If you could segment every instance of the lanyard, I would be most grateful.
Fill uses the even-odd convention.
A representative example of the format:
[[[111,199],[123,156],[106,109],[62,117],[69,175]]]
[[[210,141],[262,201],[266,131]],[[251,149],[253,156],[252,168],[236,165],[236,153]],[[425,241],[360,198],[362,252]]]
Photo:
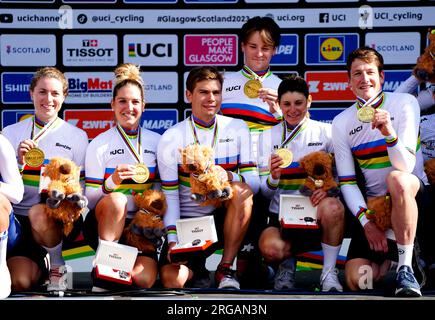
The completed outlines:
[[[138,129],[137,143],[137,147],[135,148],[132,144],[130,140],[122,127],[118,123],[116,128],[121,136],[122,139],[127,146],[130,152],[136,160],[138,163],[142,163],[142,159],[141,134],[141,130],[140,125]]]

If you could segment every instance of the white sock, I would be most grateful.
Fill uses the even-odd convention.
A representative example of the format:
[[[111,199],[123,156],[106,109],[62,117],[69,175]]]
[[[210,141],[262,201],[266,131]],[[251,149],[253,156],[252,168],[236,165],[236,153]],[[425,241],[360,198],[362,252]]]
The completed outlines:
[[[406,245],[402,245],[397,243],[398,252],[398,256],[399,260],[398,261],[397,272],[401,266],[404,265],[409,266],[412,270],[412,261],[413,249],[414,245],[412,244]]]
[[[7,230],[3,232],[0,232],[0,266],[1,266],[6,263],[7,244],[8,238],[8,232]]]
[[[44,246],[42,246],[48,253],[50,257],[50,262],[51,266],[58,266],[65,265],[65,262],[62,255],[62,246],[63,242],[61,241],[59,244],[54,247],[50,248],[48,248]]]
[[[324,259],[322,272],[325,272],[331,269],[335,268],[336,262],[339,252],[341,248],[341,245],[337,246],[333,246],[326,244],[322,242],[321,244],[323,252]]]

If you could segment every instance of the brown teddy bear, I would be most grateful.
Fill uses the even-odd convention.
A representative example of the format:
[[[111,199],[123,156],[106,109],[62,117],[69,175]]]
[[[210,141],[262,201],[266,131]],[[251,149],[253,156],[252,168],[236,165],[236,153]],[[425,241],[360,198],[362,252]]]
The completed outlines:
[[[87,206],[88,202],[87,198],[83,195],[83,191],[79,181],[80,177],[80,167],[76,165],[73,161],[60,157],[53,157],[44,169],[43,176],[48,177],[50,180],[47,187],[48,197],[46,201],[46,211],[48,216],[62,222],[63,233],[67,236],[71,231],[73,227],[73,223],[77,220],[84,211]]]
[[[143,253],[154,253],[162,244],[162,238],[166,233],[163,221],[163,217],[166,212],[167,207],[166,198],[163,192],[149,189],[141,193],[133,193],[134,202],[139,209],[135,215],[129,226],[124,229],[123,234],[123,242],[128,245],[135,247]]]
[[[417,60],[417,63],[413,70],[413,73],[416,78],[422,82],[426,82],[435,83],[435,29],[430,32],[428,36],[429,40],[429,44],[424,51]]]
[[[308,154],[299,160],[299,165],[307,174],[304,184],[300,188],[300,193],[306,196],[311,196],[316,189],[324,189],[329,197],[333,197],[338,196],[339,192],[338,185],[334,178],[332,169],[333,163],[333,156],[323,151],[317,151]]]
[[[435,158],[431,158],[431,159],[426,160],[424,164],[424,169],[430,184],[435,186]]]
[[[222,179],[222,176],[227,174],[222,167],[214,164],[213,150],[209,147],[196,144],[192,144],[180,150],[182,161],[181,167],[184,172],[190,174],[191,194],[191,199],[197,202],[202,206],[212,205],[216,207],[220,206],[222,202],[232,198],[232,189],[230,184],[227,179]]]
[[[371,221],[375,223],[375,224],[380,230],[385,231],[392,227],[391,222],[391,210],[392,206],[391,202],[391,198],[389,195],[373,197],[369,198],[367,204],[369,211],[366,211],[365,216]]]

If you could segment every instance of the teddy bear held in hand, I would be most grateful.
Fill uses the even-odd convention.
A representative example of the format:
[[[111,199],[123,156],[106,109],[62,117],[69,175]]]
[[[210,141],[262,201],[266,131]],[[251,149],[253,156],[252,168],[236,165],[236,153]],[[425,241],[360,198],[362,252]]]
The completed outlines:
[[[368,199],[367,206],[369,210],[365,213],[366,218],[375,223],[375,224],[380,230],[385,231],[392,227],[391,222],[391,196],[387,195],[382,196],[372,197]]]
[[[134,202],[139,209],[135,215],[129,226],[124,229],[123,234],[124,242],[128,245],[135,247],[143,253],[154,253],[162,244],[162,238],[166,233],[163,221],[163,217],[166,212],[167,207],[166,198],[163,192],[149,189],[141,193],[133,193]]]
[[[316,189],[322,189],[326,192],[328,196],[333,197],[338,196],[339,192],[338,185],[334,178],[332,169],[333,161],[332,155],[322,151],[318,151],[307,154],[299,160],[299,164],[302,169],[304,169],[307,174],[307,178],[305,179],[305,183],[300,187],[300,193],[306,196],[311,196]]]
[[[213,150],[209,147],[195,144],[194,145],[190,145],[180,150],[182,161],[182,170],[185,172],[190,174],[191,194],[191,198],[202,206],[211,205],[217,207],[221,205],[221,202],[232,198],[232,189],[230,184],[226,178],[227,174],[226,171],[218,165],[214,164]]]
[[[434,30],[428,35],[429,40],[429,44],[424,51],[417,60],[417,63],[413,70],[413,73],[417,79],[418,79],[422,82],[426,82],[435,83],[435,34]]]
[[[48,197],[46,201],[46,211],[48,216],[62,222],[63,232],[67,236],[71,231],[74,223],[84,211],[87,206],[88,202],[87,198],[83,195],[83,191],[79,181],[80,177],[80,167],[76,165],[73,161],[60,157],[53,157],[45,167],[43,175],[50,179],[47,189],[48,193]]]

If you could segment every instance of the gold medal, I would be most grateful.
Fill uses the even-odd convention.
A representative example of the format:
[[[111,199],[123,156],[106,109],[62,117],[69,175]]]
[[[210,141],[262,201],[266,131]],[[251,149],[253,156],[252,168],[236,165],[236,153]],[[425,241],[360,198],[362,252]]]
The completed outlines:
[[[368,105],[361,108],[357,111],[357,116],[359,121],[366,123],[368,123],[372,122],[374,117],[375,109]]]
[[[263,88],[262,87],[262,85],[260,81],[258,80],[250,80],[246,82],[244,86],[244,94],[250,98],[258,98],[259,96],[259,89]]]
[[[132,179],[137,183],[144,183],[149,179],[149,175],[150,175],[148,167],[144,164],[138,163],[140,164],[136,164],[135,169],[135,173]]]
[[[42,165],[44,161],[45,157],[44,152],[40,149],[35,147],[35,148],[30,149],[29,151],[25,153],[24,158],[24,162],[29,166],[34,167],[38,167]]]
[[[323,187],[324,183],[324,181],[319,179],[315,179],[317,180],[314,180],[314,184],[316,188],[320,188]]]
[[[293,158],[293,155],[291,151],[285,148],[281,148],[277,150],[276,150],[275,154],[276,154],[281,157],[281,158],[283,162],[279,167],[281,168],[285,168],[289,166],[292,162]]]

